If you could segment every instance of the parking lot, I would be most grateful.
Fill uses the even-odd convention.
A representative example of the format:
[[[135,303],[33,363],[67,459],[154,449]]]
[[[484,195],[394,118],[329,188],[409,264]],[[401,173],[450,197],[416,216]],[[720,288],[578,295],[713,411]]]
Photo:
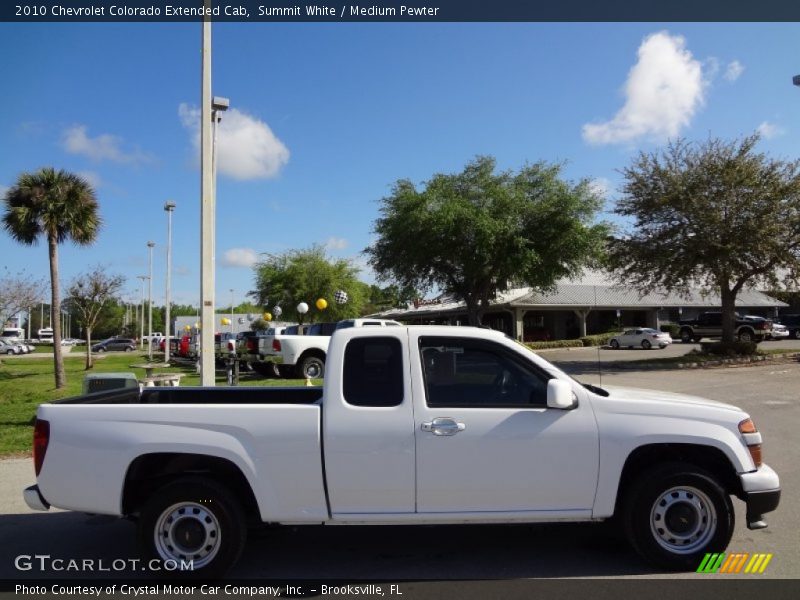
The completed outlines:
[[[570,524],[535,526],[344,527],[288,527],[263,530],[251,539],[243,557],[231,575],[242,578],[299,579],[364,579],[393,581],[500,579],[555,577],[675,578],[674,574],[654,571],[637,557],[605,524]],[[639,371],[605,368],[600,375],[595,367],[596,349],[550,352],[544,356],[559,363],[583,381],[597,384],[652,388],[699,395],[740,406],[752,415],[764,437],[764,459],[781,475],[783,494],[780,508],[767,516],[769,529],[749,532],[744,524],[743,504],[736,500],[737,527],[728,551],[774,553],[767,572],[768,577],[797,578],[800,574],[796,525],[800,520],[800,444],[796,441],[800,422],[800,365],[792,359],[732,368]],[[34,481],[30,459],[0,460],[0,536],[4,541],[0,555],[0,578],[56,577],[60,579],[86,577],[86,573],[22,573],[14,568],[14,557],[23,554],[44,554],[64,558],[135,558],[134,525],[113,518],[56,511],[35,514],[22,503],[21,489]],[[643,355],[645,351],[600,351],[601,362],[608,357]],[[90,576],[109,577],[120,573],[94,573]],[[663,353],[691,347],[678,344]],[[690,573],[680,577],[702,577]]]

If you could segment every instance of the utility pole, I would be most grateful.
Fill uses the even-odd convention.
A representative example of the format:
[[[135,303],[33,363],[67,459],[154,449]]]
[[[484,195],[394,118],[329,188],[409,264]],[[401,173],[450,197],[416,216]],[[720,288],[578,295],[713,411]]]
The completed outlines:
[[[168,364],[170,357],[170,341],[171,319],[171,275],[172,253],[172,214],[176,206],[175,202],[169,201],[165,204],[164,209],[168,215],[167,257],[166,290],[165,325],[165,334],[166,338],[165,345],[165,353],[164,362]]]
[[[155,243],[149,240],[147,244],[149,251],[149,280],[148,285],[149,289],[148,294],[148,344],[149,350],[148,354],[149,360],[152,363],[153,355],[152,316],[152,291],[153,269],[153,248],[155,247]]]
[[[202,44],[201,111],[201,327],[200,335],[201,381],[202,386],[215,386],[214,336],[215,284],[214,238],[215,232],[215,201],[213,189],[212,158],[211,64],[211,0],[205,0],[206,15],[203,22]]]

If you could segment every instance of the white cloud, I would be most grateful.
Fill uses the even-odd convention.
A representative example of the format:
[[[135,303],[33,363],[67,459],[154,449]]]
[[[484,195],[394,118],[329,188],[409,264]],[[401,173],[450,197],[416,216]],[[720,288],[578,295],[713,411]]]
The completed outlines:
[[[81,171],[77,174],[88,182],[92,187],[97,188],[101,187],[103,183],[102,179],[98,173],[91,171]]]
[[[151,157],[137,149],[126,151],[122,149],[123,138],[108,134],[102,134],[93,138],[88,136],[86,125],[75,125],[65,130],[62,137],[62,145],[67,152],[85,156],[94,161],[101,161],[106,160],[126,164],[134,164],[152,161]]]
[[[606,178],[600,177],[594,179],[589,182],[589,187],[593,193],[604,198],[605,198],[611,194],[613,190],[612,182]]]
[[[758,126],[757,130],[760,135],[766,139],[771,139],[779,136],[784,134],[785,130],[776,124],[765,121]]]
[[[745,69],[744,65],[737,60],[734,60],[728,64],[725,72],[723,76],[727,81],[732,82],[736,81],[741,75]]]
[[[706,84],[701,64],[686,48],[686,38],[666,32],[659,32],[646,37],[638,49],[638,60],[629,72],[624,88],[625,104],[611,120],[601,123],[588,123],[583,126],[583,138],[591,144],[629,143],[641,138],[662,139],[677,135],[683,127],[687,127],[695,113],[703,103]]]
[[[219,172],[239,180],[259,179],[275,177],[288,162],[290,153],[282,141],[277,138],[266,123],[233,107],[224,113],[217,135],[218,168]],[[200,149],[200,110],[185,103],[180,103],[178,111],[183,126],[191,131],[194,148]]]
[[[326,241],[325,245],[326,249],[331,250],[342,250],[348,246],[348,242],[346,239],[334,237],[332,236]]]
[[[222,259],[222,266],[234,268],[250,268],[256,263],[258,258],[256,251],[250,248],[233,248],[226,251],[225,252]]]

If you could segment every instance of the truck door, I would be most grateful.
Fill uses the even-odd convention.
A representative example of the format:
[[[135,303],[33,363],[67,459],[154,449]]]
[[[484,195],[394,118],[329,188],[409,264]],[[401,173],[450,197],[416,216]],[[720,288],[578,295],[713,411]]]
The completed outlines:
[[[585,401],[573,410],[548,409],[546,405],[547,381],[552,377],[523,354],[499,341],[462,337],[425,336],[420,332],[411,332],[412,379],[415,393],[417,488],[417,512],[425,513],[463,513],[464,519],[484,520],[490,512],[532,513],[540,510],[543,517],[589,516],[593,505],[598,473],[598,434],[591,406]]]
[[[334,335],[329,350],[329,362],[325,377],[326,392],[323,409],[325,471],[332,517],[343,520],[404,513],[413,513],[415,509],[414,421],[410,388],[406,330],[387,331],[384,327],[366,330],[344,329]],[[344,360],[331,359],[342,355]]]

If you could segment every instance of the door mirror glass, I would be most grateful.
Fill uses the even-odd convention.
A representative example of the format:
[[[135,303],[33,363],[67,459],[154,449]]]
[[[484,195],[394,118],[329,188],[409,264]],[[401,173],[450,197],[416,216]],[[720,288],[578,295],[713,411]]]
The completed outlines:
[[[548,381],[547,388],[547,404],[548,408],[567,410],[577,407],[577,400],[572,390],[572,387],[569,382],[553,378]]]

